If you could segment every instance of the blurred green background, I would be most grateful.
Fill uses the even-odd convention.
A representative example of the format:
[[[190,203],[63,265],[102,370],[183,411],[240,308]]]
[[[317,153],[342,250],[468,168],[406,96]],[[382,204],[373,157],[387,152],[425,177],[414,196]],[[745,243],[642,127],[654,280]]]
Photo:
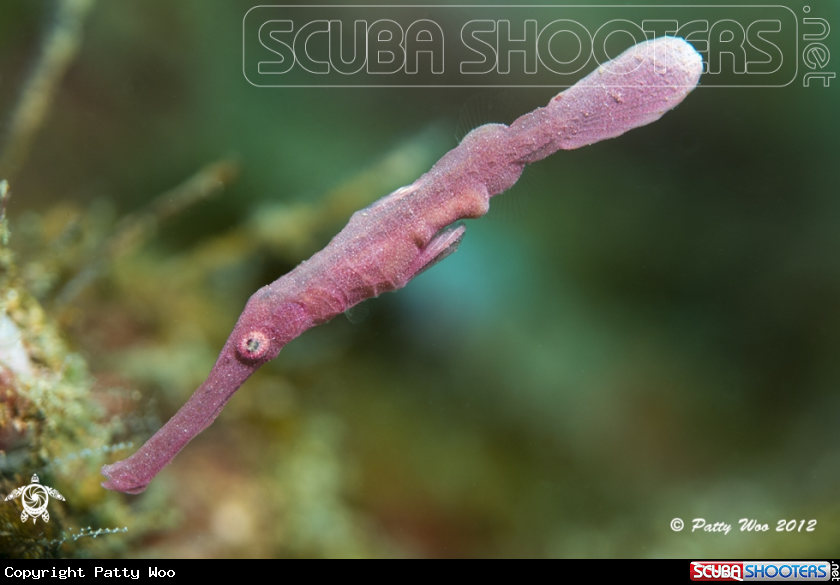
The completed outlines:
[[[101,503],[120,498],[141,515],[145,498],[168,521],[108,537],[110,555],[158,557],[274,556],[829,557],[840,551],[840,181],[837,85],[802,87],[802,60],[797,81],[783,88],[699,88],[659,122],[605,143],[555,155],[527,170],[520,186],[492,201],[490,217],[470,222],[459,252],[395,293],[365,303],[366,318],[337,319],[298,338],[241,389],[214,425],[190,444],[142,496],[100,493]],[[413,180],[456,143],[458,119],[481,119],[483,102],[517,116],[549,101],[555,90],[257,88],[242,75],[242,18],[255,2],[122,0],[94,3],[85,22],[79,50],[62,79],[28,156],[11,178],[11,244],[33,289],[103,388],[120,389],[133,400],[113,410],[134,423],[112,440],[141,442],[183,404],[211,367],[248,296],[325,245],[355,209]],[[161,224],[134,249],[116,255],[78,295],[65,291],[126,216],[135,217],[159,196],[221,158],[239,166],[224,193],[195,203]],[[5,127],[53,17],[53,2],[6,0],[0,6],[0,111]],[[812,2],[810,15],[840,26],[838,4]],[[694,518],[732,524],[729,535],[689,531]],[[817,520],[814,532],[776,532],[779,520]],[[741,517],[770,525],[765,533],[739,532]],[[58,240],[72,222],[83,227],[70,245]],[[429,7],[427,17],[445,20],[449,12]],[[689,525],[679,533],[669,527],[675,517]],[[838,56],[836,33],[823,42]],[[786,3],[801,20],[804,3]]]

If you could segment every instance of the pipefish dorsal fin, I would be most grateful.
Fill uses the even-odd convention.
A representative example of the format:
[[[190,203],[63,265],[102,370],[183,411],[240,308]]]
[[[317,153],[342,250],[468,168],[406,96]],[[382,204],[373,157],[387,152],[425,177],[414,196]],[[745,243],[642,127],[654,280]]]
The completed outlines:
[[[461,108],[455,129],[455,138],[459,144],[467,134],[479,126],[492,123],[510,125],[521,113],[517,107],[517,101],[512,93],[508,91],[484,91],[473,95],[465,102]]]
[[[458,143],[474,129],[485,124],[502,124],[509,125],[522,114],[532,109],[530,95],[524,97],[520,90],[491,90],[477,93],[468,98],[461,108],[455,129],[455,137]],[[493,198],[487,218],[493,220],[513,221],[524,216],[527,208],[527,203],[534,191],[538,190],[540,170],[531,168],[535,165],[528,165],[515,185],[499,196]],[[541,95],[539,104],[546,101]]]

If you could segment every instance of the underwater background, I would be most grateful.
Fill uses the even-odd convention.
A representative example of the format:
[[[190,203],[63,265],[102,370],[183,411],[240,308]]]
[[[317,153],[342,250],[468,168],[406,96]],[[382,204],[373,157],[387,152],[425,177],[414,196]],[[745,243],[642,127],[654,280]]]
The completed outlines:
[[[354,211],[416,179],[478,123],[506,122],[549,101],[558,88],[256,88],[243,76],[243,16],[256,2],[128,0],[3,1],[0,9],[0,179],[9,179],[0,268],[0,494],[29,483],[33,472],[67,499],[50,503],[50,522],[20,522],[21,502],[0,502],[0,555],[7,557],[831,557],[840,549],[840,186],[837,80],[804,88],[801,79],[774,89],[701,87],[659,121],[610,141],[553,156],[528,168],[519,185],[492,200],[489,216],[469,222],[458,252],[397,291],[302,335],[244,384],[214,424],[192,441],[141,496],[102,490],[99,467],[130,455],[183,404],[208,373],[249,296],[325,246]],[[800,21],[806,12],[840,26],[838,3],[786,3]],[[729,534],[690,529],[698,518],[732,525]],[[417,15],[445,22],[453,12],[428,6]],[[768,525],[767,532],[740,531],[740,518]],[[834,34],[822,42],[840,56]]]

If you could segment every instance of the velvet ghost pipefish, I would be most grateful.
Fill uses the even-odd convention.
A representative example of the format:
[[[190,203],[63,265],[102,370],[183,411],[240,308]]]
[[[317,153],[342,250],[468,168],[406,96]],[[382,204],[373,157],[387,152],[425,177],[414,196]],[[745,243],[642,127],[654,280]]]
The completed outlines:
[[[561,149],[573,149],[620,135],[633,128],[653,122],[680,103],[699,81],[703,63],[699,54],[683,39],[664,37],[635,45],[550,101],[548,105],[521,116],[509,126],[490,124],[476,128],[417,181],[396,191],[354,214],[345,228],[323,250],[271,284],[259,289],[249,300],[208,377],[184,406],[130,458],[102,467],[105,488],[133,494],[140,493],[191,439],[212,423],[226,403],[253,372],[277,355],[283,346],[313,326],[322,324],[365,299],[404,287],[413,277],[455,251],[466,229],[455,221],[480,217],[489,211],[489,199],[515,184],[526,164],[540,160]]]

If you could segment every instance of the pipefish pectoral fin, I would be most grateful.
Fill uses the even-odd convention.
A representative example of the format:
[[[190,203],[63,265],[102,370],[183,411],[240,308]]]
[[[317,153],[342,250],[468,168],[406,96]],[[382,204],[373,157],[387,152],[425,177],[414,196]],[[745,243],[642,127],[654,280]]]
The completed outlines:
[[[413,262],[409,272],[411,278],[415,277],[451,255],[456,251],[463,238],[466,228],[463,222],[457,222],[440,230],[421,251],[417,257]]]
[[[370,313],[370,308],[369,301],[364,301],[349,308],[343,313],[351,323],[357,325],[366,319]]]
[[[466,226],[460,221],[441,229],[418,254],[410,265],[405,283],[422,273],[455,252],[461,241],[466,230]],[[351,323],[359,325],[369,314],[369,300],[350,307],[344,313]]]

